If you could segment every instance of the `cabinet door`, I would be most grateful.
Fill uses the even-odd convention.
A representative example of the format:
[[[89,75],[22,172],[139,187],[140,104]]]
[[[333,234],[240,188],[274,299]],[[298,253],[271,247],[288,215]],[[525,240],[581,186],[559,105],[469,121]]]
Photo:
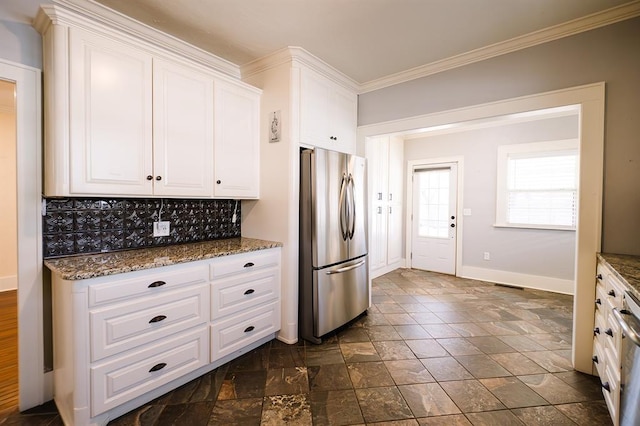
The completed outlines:
[[[243,198],[259,198],[259,120],[260,94],[240,86],[218,80],[215,85],[215,146],[214,150],[215,172],[214,196],[219,197],[239,199]]]
[[[332,87],[331,82],[325,78],[308,69],[302,69],[300,79],[300,143],[328,149],[336,150],[335,144],[330,131]]]
[[[70,113],[70,193],[76,194],[151,195],[153,183],[146,178],[152,173],[152,60],[150,55],[126,44],[72,27],[69,31]]]
[[[369,182],[370,192],[369,196],[371,208],[370,212],[371,224],[370,247],[370,267],[372,271],[386,266],[387,252],[387,224],[388,216],[386,200],[388,196],[387,191],[387,168],[388,136],[367,141],[366,149],[367,153]]]
[[[387,253],[387,264],[393,264],[400,261],[402,258],[404,236],[403,229],[403,192],[404,172],[403,168],[404,146],[404,142],[401,138],[390,137],[388,147],[388,155],[384,157],[388,159],[387,171],[388,181],[388,191],[387,200],[388,204]]]
[[[336,86],[332,94],[330,132],[333,137],[332,142],[335,146],[336,150],[343,152],[355,154],[356,148],[357,109],[357,97],[355,94]]]
[[[187,66],[154,58],[153,73],[153,82],[154,176],[154,195],[174,196],[213,197],[214,98],[213,87],[213,77]]]

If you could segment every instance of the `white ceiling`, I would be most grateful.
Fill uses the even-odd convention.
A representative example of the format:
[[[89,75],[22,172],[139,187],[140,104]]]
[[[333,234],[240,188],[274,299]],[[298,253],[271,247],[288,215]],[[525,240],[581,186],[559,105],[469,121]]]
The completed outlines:
[[[242,65],[287,46],[301,46],[361,84],[540,30],[624,4],[630,0],[134,0],[96,0],[98,2],[237,64]],[[1,0],[0,12],[2,19],[28,21],[35,16],[38,4],[50,2],[46,0]]]

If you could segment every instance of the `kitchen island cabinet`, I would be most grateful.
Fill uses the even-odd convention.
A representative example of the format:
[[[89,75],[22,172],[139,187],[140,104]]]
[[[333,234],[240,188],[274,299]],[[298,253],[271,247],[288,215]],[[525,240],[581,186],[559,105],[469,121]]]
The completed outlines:
[[[640,298],[640,257],[625,255],[607,254],[603,253],[598,255],[596,278],[595,309],[594,319],[593,360],[595,370],[599,376],[602,383],[602,391],[614,425],[620,424],[620,410],[621,392],[624,385],[621,375],[622,365],[622,341],[625,337],[619,324],[614,315],[613,310],[622,311],[626,292],[633,294],[636,298]]]
[[[69,3],[61,0],[42,7],[35,26],[43,35],[45,94],[45,175],[44,196],[108,196],[253,199],[259,196],[259,102],[261,91],[216,69],[221,59],[174,39],[168,40],[166,35],[93,3]]]
[[[280,244],[261,240],[238,238],[157,248],[46,260],[46,264],[52,272],[54,360],[54,399],[66,425],[102,425],[272,339],[280,328]]]

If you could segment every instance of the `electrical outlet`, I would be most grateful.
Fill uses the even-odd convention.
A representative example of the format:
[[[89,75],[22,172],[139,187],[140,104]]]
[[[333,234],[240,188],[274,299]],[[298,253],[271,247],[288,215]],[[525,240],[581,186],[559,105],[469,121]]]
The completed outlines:
[[[154,222],[153,227],[153,235],[154,237],[158,237],[169,236],[170,234],[170,222],[168,221],[162,221],[158,222]]]
[[[485,261],[489,261],[490,259],[490,252],[484,252],[483,257],[483,258]]]

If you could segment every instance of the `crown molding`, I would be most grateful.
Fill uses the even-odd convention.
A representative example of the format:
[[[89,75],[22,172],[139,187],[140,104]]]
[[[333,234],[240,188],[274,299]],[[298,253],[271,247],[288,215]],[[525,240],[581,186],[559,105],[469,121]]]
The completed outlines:
[[[625,4],[550,27],[504,41],[410,69],[360,84],[358,93],[364,93],[380,89],[438,73],[538,45],[556,40],[640,16],[640,0]]]
[[[250,62],[240,67],[242,78],[246,79],[252,76],[284,64],[290,64],[290,66],[301,66],[312,69],[325,77],[355,93],[359,91],[359,84],[355,81],[322,60],[318,58],[303,48],[295,46],[288,46],[266,56]]]
[[[53,0],[53,5],[42,5],[33,25],[40,33],[44,33],[51,23],[63,25],[76,24],[84,25],[88,20],[117,31],[128,36],[160,48],[166,51],[189,59],[204,66],[214,69],[235,79],[240,79],[240,70],[237,65],[203,50],[175,37],[160,31],[91,0]]]

